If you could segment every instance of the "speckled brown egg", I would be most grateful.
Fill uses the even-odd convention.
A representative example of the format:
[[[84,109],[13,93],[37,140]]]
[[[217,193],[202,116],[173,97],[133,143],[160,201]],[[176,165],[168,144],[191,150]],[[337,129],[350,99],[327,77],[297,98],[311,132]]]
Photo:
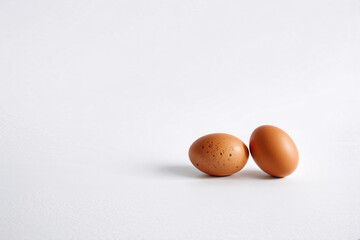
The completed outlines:
[[[207,174],[215,176],[226,176],[231,175],[239,171],[244,167],[247,162],[249,154],[248,148],[246,146],[241,140],[234,136],[228,134],[222,133],[216,133],[202,136],[194,142],[190,147],[189,152],[189,156],[190,160],[195,167],[201,171]]]
[[[254,130],[250,138],[250,142],[249,146],[251,154],[254,160],[259,167],[265,172],[275,177],[285,177],[289,175],[294,172],[297,167],[299,159],[298,151],[296,146],[294,142],[288,134],[279,128],[269,125],[265,125],[259,127]]]

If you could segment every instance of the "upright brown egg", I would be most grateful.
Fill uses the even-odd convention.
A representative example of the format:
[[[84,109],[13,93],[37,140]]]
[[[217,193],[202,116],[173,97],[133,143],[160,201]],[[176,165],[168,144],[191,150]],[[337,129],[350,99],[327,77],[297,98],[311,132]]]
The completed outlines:
[[[189,152],[189,156],[190,160],[195,167],[201,171],[210,175],[217,176],[227,176],[235,173],[241,170],[245,165],[247,161],[249,154],[248,149],[242,141],[236,137],[228,134],[222,133],[215,133],[201,137],[194,142],[190,147]]]
[[[250,143],[249,145],[251,154],[253,158],[256,163],[262,170],[270,175],[277,177],[285,177],[292,173],[297,167],[299,159],[298,151],[296,146],[294,142],[288,134],[279,128],[272,126],[268,125],[264,125],[259,127],[254,130],[250,138]]]

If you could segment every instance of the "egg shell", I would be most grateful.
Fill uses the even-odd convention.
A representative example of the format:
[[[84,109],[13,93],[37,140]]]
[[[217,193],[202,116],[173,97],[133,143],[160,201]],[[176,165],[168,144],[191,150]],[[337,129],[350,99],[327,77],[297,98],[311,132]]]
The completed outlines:
[[[195,167],[201,171],[207,174],[215,176],[227,176],[235,173],[239,171],[244,167],[247,162],[249,156],[249,152],[247,147],[241,140],[234,136],[228,134],[222,133],[215,133],[213,134],[209,134],[199,138],[190,146],[189,152],[189,156],[190,160]]]
[[[249,146],[252,157],[258,166],[265,172],[275,177],[285,177],[289,175],[294,172],[298,165],[299,160],[299,156],[297,148],[294,142],[290,136],[285,132],[279,128],[269,125],[265,125],[259,127],[254,130],[250,138],[250,142]]]

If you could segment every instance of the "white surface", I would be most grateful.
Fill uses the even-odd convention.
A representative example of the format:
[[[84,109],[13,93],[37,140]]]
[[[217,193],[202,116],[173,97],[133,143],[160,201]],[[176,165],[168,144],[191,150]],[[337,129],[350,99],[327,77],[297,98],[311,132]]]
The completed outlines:
[[[23,1],[1,0],[0,8],[0,240],[99,239],[325,239],[360,239],[360,234],[360,14],[360,2],[355,0],[317,1],[264,1]],[[224,178],[211,178],[197,171],[190,163],[187,156],[188,147],[198,137],[211,132],[226,132],[237,136],[247,143],[252,130],[263,124],[273,124],[287,131],[297,143],[301,157],[298,170],[286,179],[271,179],[257,168],[252,159],[240,173]]]

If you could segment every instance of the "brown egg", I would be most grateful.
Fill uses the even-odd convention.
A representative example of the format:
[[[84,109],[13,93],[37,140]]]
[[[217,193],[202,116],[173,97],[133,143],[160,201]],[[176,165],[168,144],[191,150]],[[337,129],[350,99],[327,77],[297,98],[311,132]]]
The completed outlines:
[[[284,177],[290,175],[296,168],[298,164],[299,157],[297,148],[294,142],[289,135],[279,128],[272,126],[268,125],[264,125],[259,127],[254,130],[251,136],[249,145],[251,154],[254,160],[259,167],[265,172],[275,177]]]
[[[245,165],[247,161],[249,154],[248,148],[246,146],[241,140],[234,136],[228,134],[222,133],[215,133],[213,134],[206,135],[196,140],[190,147],[189,152],[189,156],[190,160],[195,167],[201,171],[210,175],[217,176],[227,176],[235,173],[241,170]]]

